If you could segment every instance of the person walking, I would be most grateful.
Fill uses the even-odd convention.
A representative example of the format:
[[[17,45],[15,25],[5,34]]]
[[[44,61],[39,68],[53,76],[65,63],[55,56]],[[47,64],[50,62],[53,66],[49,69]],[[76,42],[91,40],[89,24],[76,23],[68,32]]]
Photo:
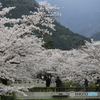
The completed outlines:
[[[56,83],[56,89],[57,87],[56,91],[60,91],[59,87],[61,87],[62,82],[60,78],[59,80],[59,76],[57,76]]]
[[[86,77],[84,77],[84,84],[85,90],[87,93],[88,89],[88,81]]]
[[[46,79],[46,87],[50,87],[51,79],[50,80],[49,75]]]
[[[96,92],[99,91],[100,93],[100,78],[98,76],[95,84],[96,84]]]

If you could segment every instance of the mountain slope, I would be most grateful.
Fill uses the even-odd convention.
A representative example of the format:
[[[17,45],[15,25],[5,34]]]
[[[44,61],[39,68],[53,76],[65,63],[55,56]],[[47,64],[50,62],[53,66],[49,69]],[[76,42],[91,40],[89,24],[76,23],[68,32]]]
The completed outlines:
[[[99,32],[95,33],[95,34],[91,36],[91,38],[97,41],[100,41],[100,32]]]
[[[56,27],[55,26],[56,31],[52,31],[53,35],[51,36],[46,35],[44,36],[44,40],[52,40],[54,44],[54,48],[65,50],[69,50],[73,48],[78,48],[82,45],[84,45],[84,40],[89,40],[89,39],[85,37],[78,34],[74,33],[67,28],[66,28],[59,23],[55,21]],[[38,5],[36,1],[34,0],[0,0],[1,4],[2,2],[3,7],[16,6],[16,9],[15,9],[10,12],[11,13],[6,16],[8,17],[12,17],[16,18],[21,17],[21,15],[25,14],[29,14],[29,11],[35,11],[35,7],[39,6]],[[39,38],[39,33],[38,36]]]
[[[100,30],[100,0],[45,0],[47,1],[52,5],[56,5],[60,7],[64,7],[61,9],[60,10],[60,14],[61,12],[62,16],[58,18],[58,21],[63,25],[66,27],[70,28],[73,32],[78,33],[85,36],[89,37],[95,33],[99,32]],[[36,0],[37,2],[42,1],[44,0]]]
[[[3,7],[10,7],[15,6],[16,8],[14,10],[10,11],[10,14],[7,14],[7,17],[11,17],[16,18],[21,17],[21,15],[25,14],[29,14],[29,11],[33,11],[36,9],[34,8],[38,6],[38,5],[35,0],[0,0],[0,2],[1,2]]]
[[[73,48],[79,49],[77,48],[80,48],[83,44],[84,46],[85,41],[84,43],[84,40],[90,41],[90,39],[76,33],[74,33],[71,31],[70,30],[70,29],[63,27],[65,26],[59,25],[61,24],[55,21],[56,27],[55,26],[56,30],[57,31],[53,31],[53,35],[51,36],[48,35],[44,36],[44,40],[47,40],[45,39],[54,41],[54,47],[60,49],[65,50],[69,50]]]

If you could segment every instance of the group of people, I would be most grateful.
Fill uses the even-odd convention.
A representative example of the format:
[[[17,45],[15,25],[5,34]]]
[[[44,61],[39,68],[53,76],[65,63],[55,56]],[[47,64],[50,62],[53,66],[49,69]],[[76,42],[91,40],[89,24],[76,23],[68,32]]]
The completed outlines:
[[[100,78],[98,76],[95,84],[96,84],[96,91],[99,91],[100,93]],[[89,83],[88,79],[85,77],[84,78],[84,83],[85,91],[88,91],[88,87]],[[56,87],[61,87],[62,82],[60,78],[58,77],[60,76],[58,76],[55,81],[56,83]],[[51,79],[49,76],[46,78],[46,87],[50,87]]]
[[[56,87],[60,87],[62,83],[61,79],[60,79],[58,75],[57,78],[55,82],[56,82]],[[51,79],[49,76],[46,78],[46,87],[50,87]]]
[[[96,85],[96,93],[97,91],[100,92],[100,78],[98,76],[97,79],[95,83]],[[85,76],[84,78],[85,82],[84,80],[85,91],[88,91],[88,84],[89,82]]]
[[[56,91],[60,91],[59,87],[61,87],[62,82],[60,78],[59,77],[58,75],[55,81],[56,83]],[[52,78],[48,77],[46,79],[46,87],[50,87],[51,79]]]

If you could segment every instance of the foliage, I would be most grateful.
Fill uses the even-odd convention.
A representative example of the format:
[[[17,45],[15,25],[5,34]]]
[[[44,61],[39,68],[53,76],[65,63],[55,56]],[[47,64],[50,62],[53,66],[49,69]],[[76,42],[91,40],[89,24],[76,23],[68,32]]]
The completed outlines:
[[[100,60],[100,43],[98,40],[97,42],[92,40],[90,44],[87,40],[86,43],[86,44],[87,45],[83,46],[82,51],[86,53],[88,55],[84,58],[86,59],[85,63],[89,65],[88,66],[90,65],[92,68],[93,65],[99,67],[100,67],[100,62],[99,64]],[[95,71],[94,73],[96,73]]]
[[[54,45],[52,40],[44,40],[44,42],[45,42],[42,46],[47,49],[54,49]]]
[[[15,6],[16,7],[14,10],[10,11],[10,13],[5,16],[10,17],[10,18],[18,18],[21,17],[22,15],[24,15],[24,14],[29,14],[30,11],[35,11],[35,7],[37,7],[38,4],[35,2],[35,0],[0,0],[1,3],[2,3],[3,7],[11,7],[12,6],[12,7]],[[34,1],[34,2],[33,1]]]
[[[81,85],[79,83],[72,81],[67,82],[63,83],[63,86],[66,87],[79,87]],[[96,87],[96,84],[94,82],[90,82],[92,83],[89,83],[89,87]]]
[[[22,73],[26,70],[26,72],[30,72],[30,68],[32,68],[31,71],[32,71],[37,68],[33,67],[27,68],[27,71],[26,68],[32,63],[33,65],[33,55],[37,56],[36,54],[40,52],[45,48],[41,47],[42,43],[42,39],[37,38],[34,34],[34,30],[38,30],[42,34],[51,34],[47,28],[46,30],[46,27],[51,29],[54,30],[54,26],[53,21],[54,23],[53,17],[54,17],[59,14],[55,12],[58,7],[52,7],[46,2],[40,2],[39,7],[35,9],[38,11],[34,12],[30,12],[30,15],[24,15],[20,18],[16,19],[12,18],[8,18],[4,16],[16,7],[10,7],[2,8],[2,4],[0,2],[0,9],[1,7],[0,16],[0,55],[0,79],[1,79],[3,84],[0,84],[0,89],[1,93],[0,95],[4,95],[3,96],[10,94],[8,93],[17,92],[21,93],[25,96],[27,95],[22,91],[25,90],[26,92],[28,87],[22,87],[24,86],[19,87],[11,86],[7,86],[7,80],[13,82],[18,79],[22,80],[21,77],[21,76],[27,79],[30,78],[30,75],[22,75],[25,73]],[[33,35],[29,35],[32,33],[33,31]],[[32,72],[32,73],[36,73],[36,71]],[[32,75],[34,76],[36,74]],[[32,85],[31,89],[33,87]],[[24,69],[22,68],[25,67]],[[22,71],[23,69],[24,71]],[[52,11],[54,12],[51,12]],[[40,27],[41,26],[43,27]]]
[[[0,100],[16,100],[16,96],[14,92],[10,95],[12,96],[2,96],[1,95]]]
[[[54,27],[54,23],[53,25],[54,20],[50,17],[52,16],[53,17],[50,12],[52,7],[46,2],[42,2],[44,3],[41,3],[40,8],[37,8],[37,12],[33,12],[32,11],[30,15],[23,15],[22,18],[16,19],[10,19],[3,16],[10,11],[12,9],[14,9],[14,7],[10,7],[2,10],[0,12],[0,58],[0,78],[7,79],[13,82],[18,79],[23,80],[30,80],[36,76],[39,73],[45,72],[49,70],[51,71],[55,71],[60,76],[63,81],[76,81],[82,84],[81,81],[83,76],[87,76],[87,78],[91,81],[93,81],[94,77],[94,76],[98,75],[99,77],[100,73],[100,42],[96,42],[92,41],[91,43],[87,42],[82,50],[78,50],[74,49],[69,51],[64,51],[57,49],[44,49],[44,48],[40,46],[43,45],[42,40],[41,38],[37,38],[34,34],[35,30],[40,31],[43,35],[47,34],[51,34],[51,32],[49,32],[49,27],[51,30],[55,30]],[[2,95],[6,94],[7,91],[14,92],[12,91],[21,92],[18,90],[23,90],[23,87],[13,87],[9,86],[9,87],[2,84],[0,84],[0,88],[3,94]],[[47,4],[50,7],[49,12],[50,13],[45,13],[45,5],[47,8]],[[11,24],[8,28],[6,24]],[[56,13],[54,12],[54,17]],[[61,38],[64,37],[65,36],[61,36]],[[70,35],[71,33],[69,29]],[[42,16],[37,16],[40,15]],[[48,12],[48,8],[47,11]]]
[[[84,40],[90,41],[90,39],[80,35],[76,33],[74,33],[67,28],[63,27],[65,26],[60,25],[60,23],[59,23],[55,21],[56,22],[54,22],[56,26],[55,27],[56,31],[52,31],[53,35],[52,33],[52,36],[46,35],[48,34],[44,35],[44,38],[43,36],[44,40],[52,40],[54,43],[54,48],[60,49],[63,50],[69,50],[74,48],[79,49],[83,44],[84,46],[85,42]]]
[[[89,84],[89,87],[96,87],[96,84],[92,82],[92,83]]]
[[[66,87],[75,87],[73,86],[78,87],[79,85],[79,84],[72,81],[67,82],[63,83],[63,86]]]

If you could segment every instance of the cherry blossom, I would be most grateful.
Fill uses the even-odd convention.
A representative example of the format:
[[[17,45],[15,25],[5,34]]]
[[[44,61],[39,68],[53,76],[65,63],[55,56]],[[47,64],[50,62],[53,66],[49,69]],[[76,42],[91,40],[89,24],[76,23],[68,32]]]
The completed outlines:
[[[43,44],[42,39],[43,38],[39,38],[34,35],[35,34],[34,31],[36,30],[40,32],[41,32],[42,35],[46,33],[49,34],[51,34],[47,28],[51,28],[51,29],[55,30],[54,27],[55,26],[53,23],[54,21],[53,16],[54,18],[56,14],[52,14],[56,12],[49,13],[52,10],[57,8],[55,7],[49,10],[48,8],[46,11],[46,7],[48,7],[48,5],[46,6],[41,6],[40,4],[39,8],[36,8],[37,11],[35,12],[30,11],[30,15],[22,15],[22,18],[14,19],[7,18],[6,19],[5,14],[9,13],[9,11],[14,9],[16,7],[12,7],[4,8],[0,11],[0,78],[14,82],[16,80],[22,80],[26,79],[29,80],[35,77],[38,72],[38,65],[39,67],[38,61],[36,64],[36,60],[37,62],[39,57],[39,61],[41,61],[42,57],[37,55],[40,53],[45,49],[41,46]],[[11,90],[12,92],[16,90],[18,93],[20,89],[19,87],[17,90],[17,86],[15,90],[14,87],[8,87],[1,84],[1,86],[0,87],[2,92],[1,94],[2,96],[4,92],[4,95]],[[2,7],[2,5],[0,2],[0,7]]]

